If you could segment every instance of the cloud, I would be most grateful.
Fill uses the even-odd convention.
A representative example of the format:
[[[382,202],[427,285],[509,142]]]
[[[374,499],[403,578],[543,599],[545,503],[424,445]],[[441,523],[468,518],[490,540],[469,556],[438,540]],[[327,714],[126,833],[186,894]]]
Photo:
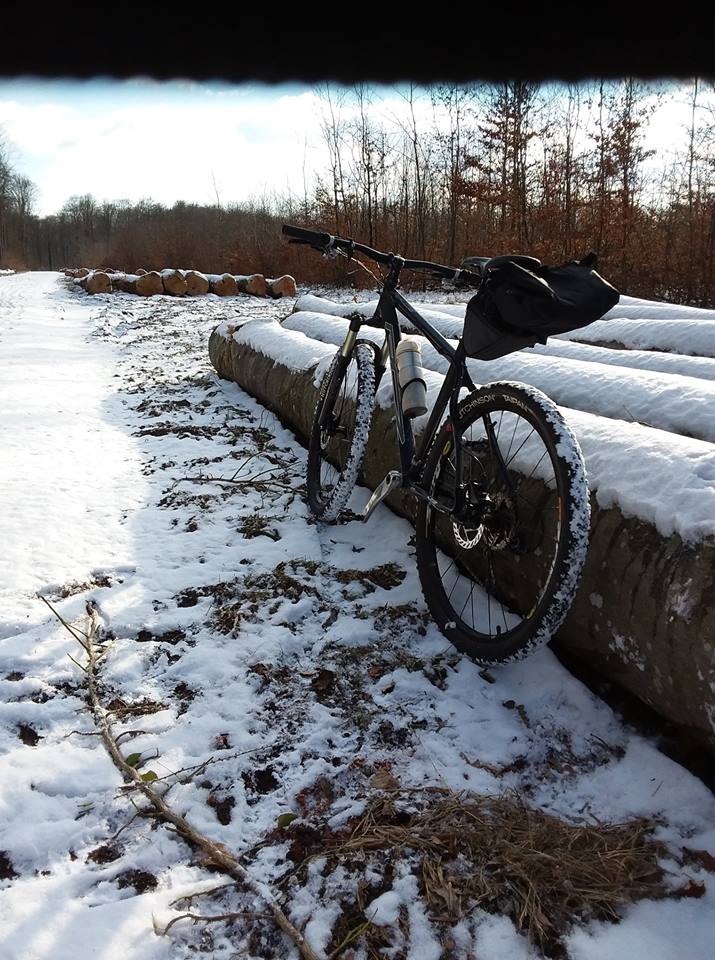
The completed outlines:
[[[40,213],[53,213],[73,194],[92,193],[99,199],[151,197],[159,202],[171,203],[178,199],[199,202],[214,202],[214,177],[224,203],[239,201],[272,189],[302,189],[305,138],[319,154],[322,148],[315,95],[308,91],[269,97],[263,90],[250,95],[242,91],[235,97],[206,96],[198,84],[162,86],[135,84],[102,85],[107,89],[82,91],[69,96],[61,91],[43,103],[24,103],[18,98],[0,102],[0,126],[21,157],[16,166],[34,179],[40,190]]]

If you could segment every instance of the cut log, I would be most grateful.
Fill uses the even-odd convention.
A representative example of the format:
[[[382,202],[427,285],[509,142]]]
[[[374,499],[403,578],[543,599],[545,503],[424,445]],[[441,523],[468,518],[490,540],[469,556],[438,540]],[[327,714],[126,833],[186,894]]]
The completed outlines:
[[[136,293],[143,296],[149,296],[163,294],[164,290],[161,275],[157,272],[151,272],[139,275],[136,284]]]
[[[80,282],[82,287],[90,294],[104,294],[112,292],[112,281],[107,273],[100,271],[94,271],[86,276],[81,278]]]
[[[135,275],[137,276],[141,276],[146,275],[147,271],[142,268],[140,268],[135,271]]]
[[[161,270],[161,277],[165,293],[174,296],[181,296],[187,294],[187,283],[185,279],[179,271],[170,269]]]
[[[88,276],[90,272],[87,268],[79,268],[73,271],[73,276],[80,278],[83,278]]]
[[[229,274],[225,274],[218,276],[213,274],[209,279],[211,292],[219,296],[234,296],[238,293],[238,289],[235,278]]]
[[[270,287],[270,291],[274,298],[287,297],[295,297],[297,293],[296,281],[291,275],[285,275],[278,278],[268,281]]]
[[[269,286],[268,282],[263,275],[259,274],[245,276],[241,275],[236,276],[235,279],[239,290],[244,293],[255,296],[264,297],[268,296],[269,290]]]
[[[124,292],[136,294],[137,292],[136,287],[138,276],[131,274],[119,274],[113,278],[113,283],[114,289]]]
[[[192,270],[184,271],[184,278],[186,282],[187,290],[187,294],[191,296],[203,295],[209,292],[209,282],[207,277],[202,273]]]
[[[556,639],[566,651],[631,692],[715,754],[715,537],[709,534],[688,542],[677,533],[666,536],[653,523],[623,511],[609,489],[600,491],[598,478],[592,492],[592,517],[589,552],[577,597]],[[308,437],[317,397],[315,364],[327,365],[336,348],[270,323],[250,321],[234,333],[223,323],[209,338],[209,357],[220,376],[234,381],[274,412],[303,439]],[[399,468],[392,407],[377,403],[363,467],[364,482],[373,489],[391,469]],[[695,445],[702,444],[703,455],[692,459],[692,479],[684,478],[683,488],[702,490],[703,510],[709,514],[708,488],[701,483],[700,474],[706,468],[707,448],[701,441],[687,441]],[[660,446],[668,447],[673,438],[653,429],[650,446],[643,448],[644,470],[651,469]],[[414,500],[398,490],[387,497],[391,506],[414,523]],[[444,380],[441,374],[425,371],[430,397],[435,397]],[[614,459],[614,474],[602,476],[605,487],[618,489],[620,455]],[[586,414],[577,414],[581,429],[589,429]],[[514,578],[518,583],[519,571],[515,565]]]

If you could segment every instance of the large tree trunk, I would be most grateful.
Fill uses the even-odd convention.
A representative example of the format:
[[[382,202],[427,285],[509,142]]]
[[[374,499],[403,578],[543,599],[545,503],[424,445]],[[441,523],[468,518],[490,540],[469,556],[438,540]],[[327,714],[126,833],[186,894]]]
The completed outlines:
[[[292,297],[296,296],[297,291],[295,279],[289,275],[284,276],[268,281],[271,293],[275,298],[284,297]]]
[[[167,269],[161,271],[161,277],[165,293],[174,296],[181,296],[187,294],[187,282],[180,272],[176,270]]]
[[[164,294],[164,288],[160,274],[153,271],[138,276],[136,283],[136,293],[142,296],[149,296]]]
[[[219,296],[235,296],[239,292],[235,278],[229,274],[213,275],[209,277],[210,291]]]
[[[114,288],[122,292],[137,294],[136,285],[139,278],[137,275],[127,274],[120,274],[113,279]]]
[[[204,295],[209,292],[209,281],[205,275],[193,270],[185,271],[184,276],[187,288],[186,293],[191,296]]]
[[[255,274],[254,275],[244,276],[238,275],[235,278],[239,291],[253,296],[266,297],[269,293],[269,283],[262,274]]]
[[[112,281],[110,277],[107,273],[100,271],[94,271],[79,280],[81,286],[90,294],[103,294],[112,292]]]

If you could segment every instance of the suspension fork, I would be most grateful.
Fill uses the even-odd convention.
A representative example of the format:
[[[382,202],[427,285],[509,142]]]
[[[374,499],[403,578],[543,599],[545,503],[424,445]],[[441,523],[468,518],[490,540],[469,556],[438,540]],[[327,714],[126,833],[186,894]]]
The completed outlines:
[[[454,446],[455,468],[454,513],[457,517],[462,515],[465,505],[466,487],[462,480],[463,451],[462,446],[462,433],[459,422],[459,393],[464,380],[464,367],[462,362],[456,366],[455,375],[455,381],[450,394],[449,403],[449,417],[448,430],[451,426],[452,440]]]
[[[339,380],[344,376],[349,365],[353,350],[357,341],[357,337],[362,324],[361,318],[353,317],[350,321],[349,328],[344,341],[338,352],[335,375]],[[318,417],[318,422],[321,430],[325,429],[330,413],[331,406],[327,401],[330,390],[330,385],[328,385],[321,406]]]

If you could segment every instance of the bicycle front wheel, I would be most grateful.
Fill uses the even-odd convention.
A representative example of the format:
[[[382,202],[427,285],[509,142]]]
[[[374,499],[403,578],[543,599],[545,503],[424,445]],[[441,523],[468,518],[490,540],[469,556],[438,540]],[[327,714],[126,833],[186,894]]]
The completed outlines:
[[[459,411],[462,451],[461,477],[466,503],[460,521],[420,501],[416,527],[417,564],[425,599],[440,629],[457,648],[484,666],[522,658],[549,640],[563,621],[571,605],[586,556],[590,521],[590,507],[584,461],[577,441],[553,403],[543,393],[527,385],[501,382],[481,387],[460,403]],[[457,477],[451,424],[445,423],[434,442],[425,467],[423,483],[438,503],[452,504]]]
[[[326,522],[334,521],[347,503],[355,487],[367,445],[373,410],[375,390],[375,354],[372,345],[366,342],[358,342],[346,364],[340,353],[336,354],[322,382],[311,429],[307,466],[307,492],[309,507],[315,517]]]

